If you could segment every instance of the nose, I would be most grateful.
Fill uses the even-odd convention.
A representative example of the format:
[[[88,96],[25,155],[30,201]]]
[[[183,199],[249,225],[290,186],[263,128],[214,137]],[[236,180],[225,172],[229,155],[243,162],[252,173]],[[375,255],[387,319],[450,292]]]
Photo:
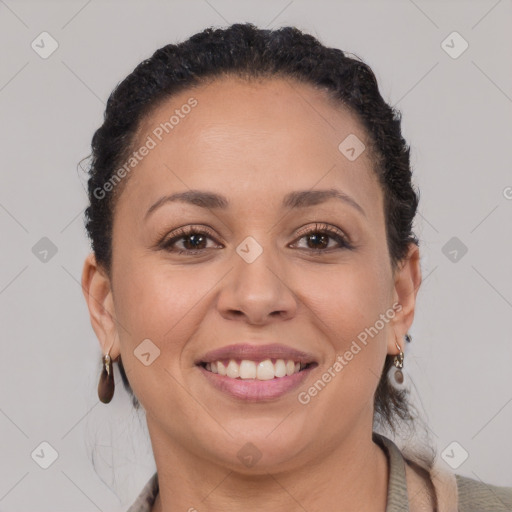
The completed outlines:
[[[230,320],[240,320],[253,325],[263,325],[278,320],[287,320],[295,316],[297,308],[297,301],[292,289],[293,285],[287,278],[286,273],[274,258],[270,257],[270,250],[265,249],[256,260],[249,263],[236,253],[233,255],[234,267],[228,274],[218,297],[217,304],[218,309],[223,317]]]

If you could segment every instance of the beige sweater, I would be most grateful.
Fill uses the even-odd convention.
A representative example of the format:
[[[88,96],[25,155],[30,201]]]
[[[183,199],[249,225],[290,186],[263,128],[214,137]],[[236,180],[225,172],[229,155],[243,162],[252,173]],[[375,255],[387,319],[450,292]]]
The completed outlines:
[[[433,496],[426,492],[422,492],[423,481],[412,468],[419,467],[425,469],[423,461],[409,453],[406,459],[394,441],[374,431],[373,440],[383,447],[388,457],[390,471],[389,476],[386,512],[512,512],[512,487],[504,487],[496,486],[456,474],[449,471],[443,461],[436,459],[432,468],[428,472],[432,484]],[[155,472],[127,512],[150,512],[158,492],[158,478]]]

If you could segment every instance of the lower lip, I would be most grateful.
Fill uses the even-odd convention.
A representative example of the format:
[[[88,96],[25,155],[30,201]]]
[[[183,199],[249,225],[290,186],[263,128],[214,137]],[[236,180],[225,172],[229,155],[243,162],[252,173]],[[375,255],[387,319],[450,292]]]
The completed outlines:
[[[203,374],[214,387],[235,398],[253,402],[273,400],[282,396],[300,386],[314,367],[309,367],[299,372],[292,375],[264,381],[255,379],[235,379],[208,371],[203,366],[198,367]]]

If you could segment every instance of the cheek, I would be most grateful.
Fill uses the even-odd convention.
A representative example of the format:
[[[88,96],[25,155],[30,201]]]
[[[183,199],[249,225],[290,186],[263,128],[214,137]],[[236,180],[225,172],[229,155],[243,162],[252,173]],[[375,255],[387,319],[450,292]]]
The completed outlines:
[[[389,282],[385,279],[386,269],[381,269],[376,265],[368,264],[364,265],[354,264],[317,272],[313,276],[303,272],[300,277],[304,300],[312,314],[311,320],[322,336],[330,344],[329,358],[323,375],[319,375],[319,379],[325,378],[329,383],[318,395],[319,399],[312,407],[320,411],[325,404],[336,404],[340,406],[340,411],[355,411],[364,409],[371,404],[373,394],[377,386],[387,350],[386,336],[390,321],[395,311],[391,310]],[[384,314],[386,322],[382,320],[381,314]],[[312,389],[312,394],[316,393],[317,389]],[[322,389],[321,382],[318,387]],[[339,417],[335,411],[334,416]]]
[[[190,406],[188,393],[179,393],[183,380],[181,364],[183,351],[200,324],[201,316],[205,316],[204,303],[200,301],[215,285],[218,280],[210,272],[202,279],[188,270],[185,272],[175,269],[171,272],[168,266],[157,264],[140,264],[126,265],[123,279],[119,278],[116,284],[116,313],[120,322],[127,330],[120,329],[121,352],[124,366],[133,391],[146,410],[158,410],[162,409],[186,411]],[[138,347],[145,347],[143,352],[149,352],[150,364],[146,365],[139,357],[143,350]],[[148,338],[157,348],[147,342]]]
[[[323,426],[326,437],[340,438],[348,434],[363,414],[369,414],[373,405],[373,397],[378,384],[387,348],[385,337],[389,324],[385,323],[382,329],[370,330],[388,309],[388,291],[381,283],[378,277],[366,267],[358,269],[355,265],[324,276],[316,276],[314,288],[309,288],[307,303],[313,311],[312,321],[324,343],[330,343],[329,360],[308,387],[300,389],[299,401],[305,408],[309,417],[315,417]],[[311,435],[315,435],[314,426],[312,426]]]
[[[362,265],[354,263],[353,265],[330,267],[313,273],[304,271],[296,276],[296,282],[301,291],[301,301],[305,302],[322,328],[331,331],[327,333],[337,349],[341,349],[361,332],[373,325],[390,306],[390,290],[388,282],[381,276],[386,273],[384,268],[380,270],[370,265]]]
[[[122,342],[134,348],[144,339],[148,338],[154,341],[164,355],[168,353],[173,355],[173,365],[177,362],[176,354],[179,353],[200,323],[199,316],[205,314],[204,307],[208,300],[208,292],[212,293],[219,278],[210,268],[200,272],[190,267],[172,268],[166,261],[161,262],[131,265],[124,278],[119,280],[116,287],[116,309],[119,319],[128,330],[129,334],[125,333]]]

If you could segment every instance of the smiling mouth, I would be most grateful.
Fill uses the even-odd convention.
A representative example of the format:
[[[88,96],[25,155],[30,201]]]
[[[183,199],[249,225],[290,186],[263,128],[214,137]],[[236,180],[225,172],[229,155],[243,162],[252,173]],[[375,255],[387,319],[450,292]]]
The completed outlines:
[[[227,360],[219,360],[200,364],[206,371],[233,379],[244,380],[256,380],[265,381],[287,377],[294,375],[317,365],[317,363],[304,363],[291,360],[269,358],[261,361],[246,360],[248,359],[238,360],[233,359]]]

